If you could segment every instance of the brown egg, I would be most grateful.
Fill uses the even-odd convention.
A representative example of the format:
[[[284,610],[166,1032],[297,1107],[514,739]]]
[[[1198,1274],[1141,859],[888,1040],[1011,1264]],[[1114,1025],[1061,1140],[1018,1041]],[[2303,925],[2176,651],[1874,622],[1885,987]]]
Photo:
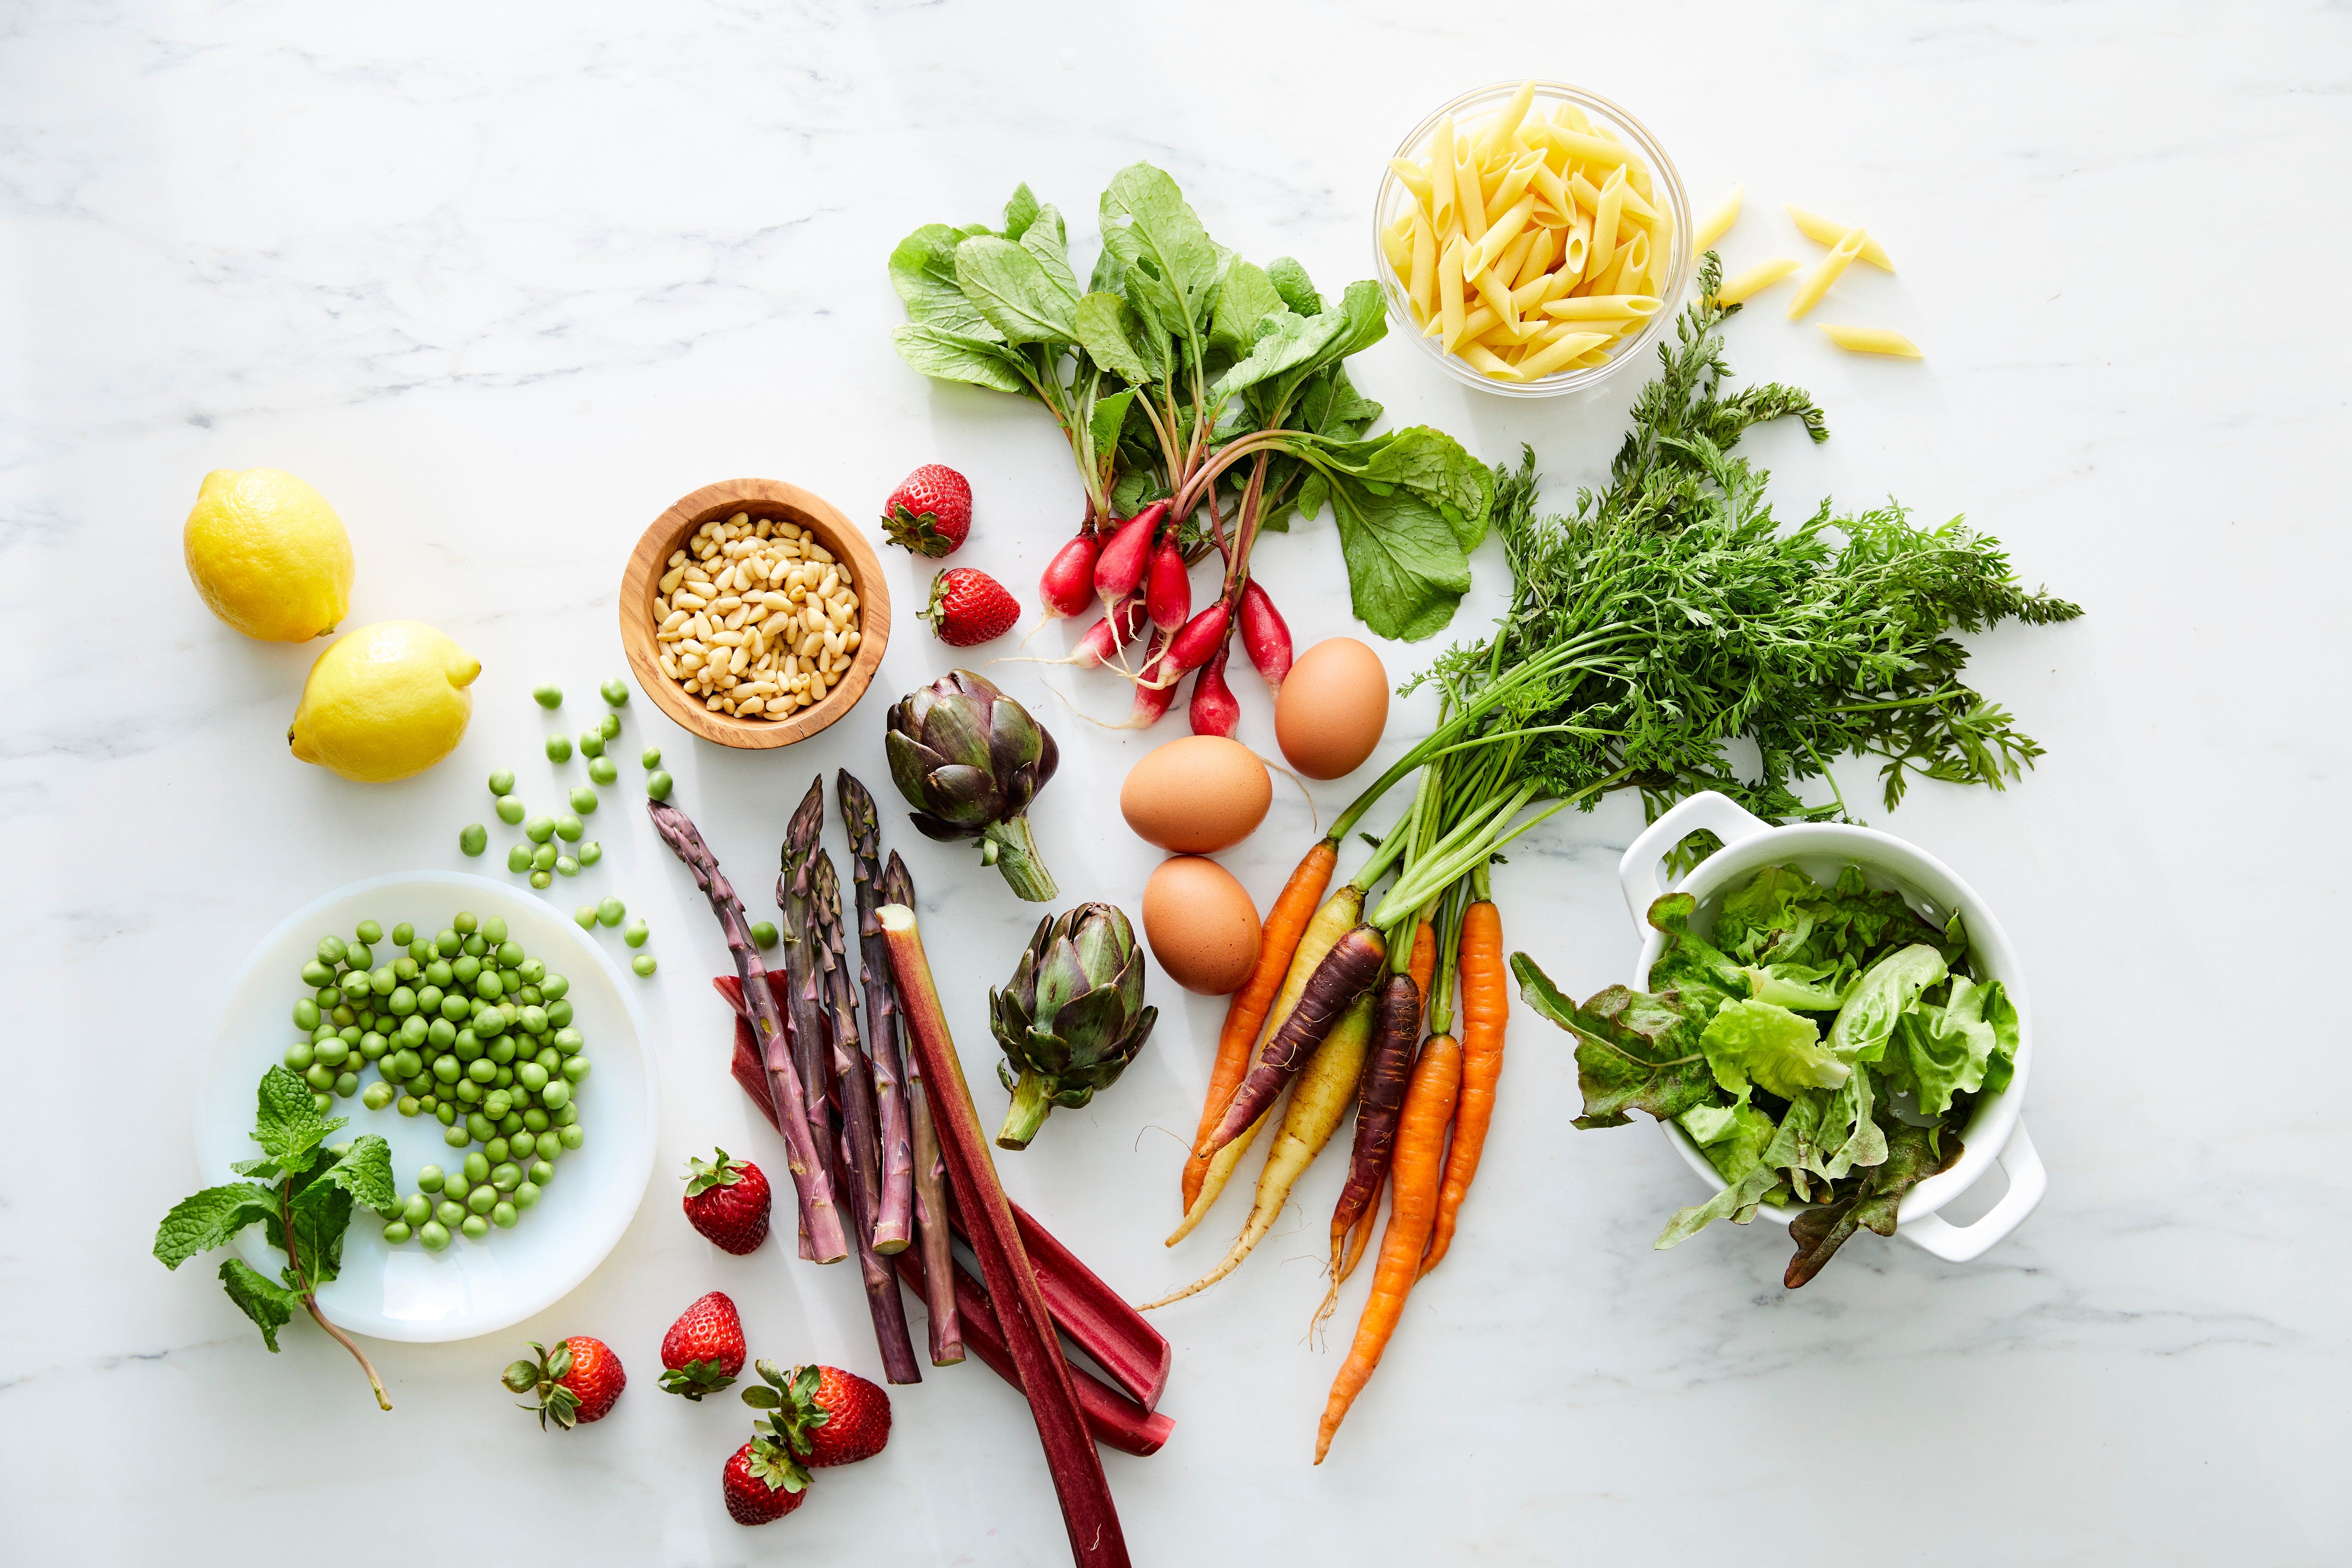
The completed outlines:
[[[1343,636],[1318,643],[1296,661],[1282,685],[1276,710],[1276,737],[1285,758],[1301,773],[1318,780],[1339,779],[1360,766],[1377,746],[1384,729],[1389,701],[1389,683],[1379,656],[1362,642]]]
[[[1271,800],[1271,779],[1264,763],[1250,749],[1232,740],[1215,736],[1193,736],[1174,741],[1149,753],[1131,769],[1121,789],[1120,808],[1130,829],[1148,842],[1179,853],[1206,854],[1226,849],[1244,838],[1263,821]]]
[[[1228,994],[1244,984],[1257,959],[1261,932],[1258,914],[1246,889],[1221,866],[1202,857],[1185,855],[1166,859],[1149,879],[1141,901],[1142,921],[1148,944],[1163,969],[1185,989],[1204,994]]]

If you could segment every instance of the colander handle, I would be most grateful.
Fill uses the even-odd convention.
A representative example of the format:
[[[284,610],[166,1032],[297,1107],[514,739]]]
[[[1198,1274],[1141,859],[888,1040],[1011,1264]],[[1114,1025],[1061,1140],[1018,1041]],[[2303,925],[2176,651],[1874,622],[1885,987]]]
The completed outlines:
[[[2009,1179],[2009,1189],[1992,1209],[1970,1225],[1956,1226],[1933,1212],[1899,1225],[1898,1233],[1940,1259],[1956,1263],[1971,1262],[2015,1230],[2035,1209],[2047,1192],[2047,1173],[2021,1116],[1997,1161]]]
[[[1667,890],[1660,873],[1662,859],[1685,836],[1700,829],[1712,829],[1727,847],[1767,830],[1771,826],[1719,793],[1708,791],[1689,797],[1668,810],[1634,840],[1620,862],[1621,885],[1637,931],[1646,931],[1649,906]]]

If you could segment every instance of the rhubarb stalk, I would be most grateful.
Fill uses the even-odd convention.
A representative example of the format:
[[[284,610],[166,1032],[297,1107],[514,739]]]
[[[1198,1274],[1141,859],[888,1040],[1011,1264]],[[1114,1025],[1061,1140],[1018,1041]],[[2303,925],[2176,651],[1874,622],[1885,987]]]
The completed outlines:
[[[918,1054],[909,1049],[903,1054],[909,1076],[909,1141],[913,1163],[912,1187],[924,1270],[932,1278],[945,1278],[951,1266],[952,1251],[944,1163]],[[964,1359],[956,1300],[952,1295],[930,1306],[929,1331],[929,1348],[933,1365],[955,1364]],[[879,889],[884,901],[913,910],[915,900],[910,876],[899,854],[891,852]],[[908,1027],[903,1005],[893,1015],[903,1047]],[[882,938],[882,956],[887,973],[890,964],[887,935]],[[895,998],[898,981],[890,975]],[[876,926],[879,932],[878,905]]]
[[[828,1264],[846,1256],[847,1247],[826,1160],[807,1121],[802,1089],[783,1022],[734,889],[690,819],[677,806],[648,799],[649,814],[657,831],[692,874],[714,910],[737,968],[760,1058],[766,1070],[795,1189],[804,1255]]]
[[[803,1089],[805,1116],[837,1192],[847,1187],[834,1136],[836,1120],[831,1054],[827,1046],[814,944],[810,940],[813,860],[823,826],[824,805],[820,775],[789,819],[776,889],[781,939],[785,944],[786,1000],[793,1064]],[[801,1237],[802,1257],[810,1257],[808,1237]]]
[[[872,1071],[879,1144],[880,1192],[872,1235],[875,1251],[888,1256],[907,1248],[914,1234],[914,1162],[901,1031],[892,984],[887,947],[876,912],[883,901],[878,814],[873,798],[863,784],[843,770],[836,776],[837,797],[851,846],[865,1006],[865,1043]]]
[[[1085,1568],[1124,1568],[1129,1562],[1117,1510],[1046,1307],[993,1164],[990,1143],[972,1103],[910,907],[893,903],[879,910],[911,1043],[919,1062],[958,1208],[971,1233],[984,1282],[1034,1418],[1057,1492],[1075,1563]]]
[[[857,1258],[887,1380],[894,1384],[921,1382],[897,1283],[889,1268],[872,1242],[881,1190],[879,1146],[873,1072],[859,1038],[854,991],[847,972],[837,876],[828,853],[820,847],[814,858],[813,923],[808,935],[821,972],[823,996],[830,1020],[833,1071],[843,1114],[841,1150],[853,1229],[850,1238]]]

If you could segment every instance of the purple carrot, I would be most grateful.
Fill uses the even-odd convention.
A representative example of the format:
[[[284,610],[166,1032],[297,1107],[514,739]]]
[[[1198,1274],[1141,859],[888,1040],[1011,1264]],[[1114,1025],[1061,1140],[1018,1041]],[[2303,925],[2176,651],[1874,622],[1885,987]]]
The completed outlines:
[[[1256,1061],[1237,1089],[1217,1129],[1194,1150],[1196,1158],[1210,1159],[1266,1111],[1304,1063],[1322,1043],[1347,1007],[1377,980],[1387,952],[1379,931],[1360,925],[1341,937],[1313,972],[1289,1017],[1262,1048]]]
[[[786,1142],[788,1163],[794,1184],[804,1255],[824,1264],[840,1260],[848,1249],[827,1158],[804,1113],[804,1100],[784,1022],[770,990],[765,969],[751,941],[739,898],[694,825],[682,810],[663,801],[648,800],[649,815],[658,834],[688,868],[709,902],[735,962],[751,1015],[756,1045],[779,1109],[790,1110],[775,1118]]]
[[[896,1279],[871,1240],[881,1191],[877,1116],[872,1069],[859,1038],[855,989],[848,974],[837,875],[828,853],[820,847],[814,857],[811,941],[821,973],[821,994],[829,1016],[834,1074],[843,1115],[841,1143],[852,1229],[850,1239],[857,1258],[887,1383],[905,1384],[921,1382]]]
[[[1375,1202],[1389,1168],[1402,1103],[1418,1045],[1423,1004],[1420,991],[1410,973],[1391,973],[1381,982],[1376,1005],[1374,1036],[1360,1082],[1359,1111],[1348,1174],[1334,1213],[1331,1228],[1331,1289],[1318,1322],[1336,1305],[1338,1289],[1352,1270],[1363,1249],[1360,1237],[1352,1252],[1342,1253],[1349,1233]]]
[[[870,1059],[877,1106],[880,1167],[880,1194],[872,1233],[874,1250],[887,1257],[907,1248],[914,1236],[913,1154],[904,1049],[887,949],[876,911],[883,901],[878,814],[873,797],[861,783],[843,769],[836,776],[837,799],[851,845],[865,1005],[865,1044]]]
[[[908,1071],[909,1125],[915,1213],[923,1268],[930,1278],[950,1279],[953,1268],[945,1161],[914,1051],[903,1054]],[[954,1364],[965,1359],[962,1334],[953,1294],[932,1303],[929,1317],[929,1350],[934,1365]],[[910,876],[898,853],[893,850],[879,884],[883,903],[917,907]],[[901,1006],[895,1015],[902,1046],[907,1037],[904,1011]],[[894,969],[892,982],[894,998],[898,988]]]

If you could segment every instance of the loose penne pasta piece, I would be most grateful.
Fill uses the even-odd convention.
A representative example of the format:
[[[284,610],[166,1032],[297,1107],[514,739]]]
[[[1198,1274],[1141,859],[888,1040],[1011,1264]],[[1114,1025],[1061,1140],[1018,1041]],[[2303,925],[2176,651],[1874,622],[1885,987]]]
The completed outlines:
[[[1727,305],[1741,303],[1764,289],[1800,269],[1801,263],[1792,258],[1769,259],[1748,268],[1722,283],[1714,298],[1720,303]]]
[[[1855,227],[1847,231],[1822,261],[1800,286],[1791,299],[1787,312],[1788,320],[1800,320],[1817,304],[1828,289],[1857,257],[1868,237],[1861,227]]]
[[[1693,249],[1702,252],[1710,247],[1732,226],[1739,216],[1744,194],[1744,184],[1735,186],[1732,192],[1696,226],[1693,235]]]
[[[1784,207],[1801,232],[1817,243],[1834,247],[1852,226],[1842,225],[1790,205],[1784,204]],[[1865,238],[1864,247],[1857,258],[1891,273],[1895,270],[1887,255],[1875,240]]]
[[[1817,323],[1834,344],[1851,352],[1918,359],[1924,357],[1922,352],[1907,338],[1890,330]]]

